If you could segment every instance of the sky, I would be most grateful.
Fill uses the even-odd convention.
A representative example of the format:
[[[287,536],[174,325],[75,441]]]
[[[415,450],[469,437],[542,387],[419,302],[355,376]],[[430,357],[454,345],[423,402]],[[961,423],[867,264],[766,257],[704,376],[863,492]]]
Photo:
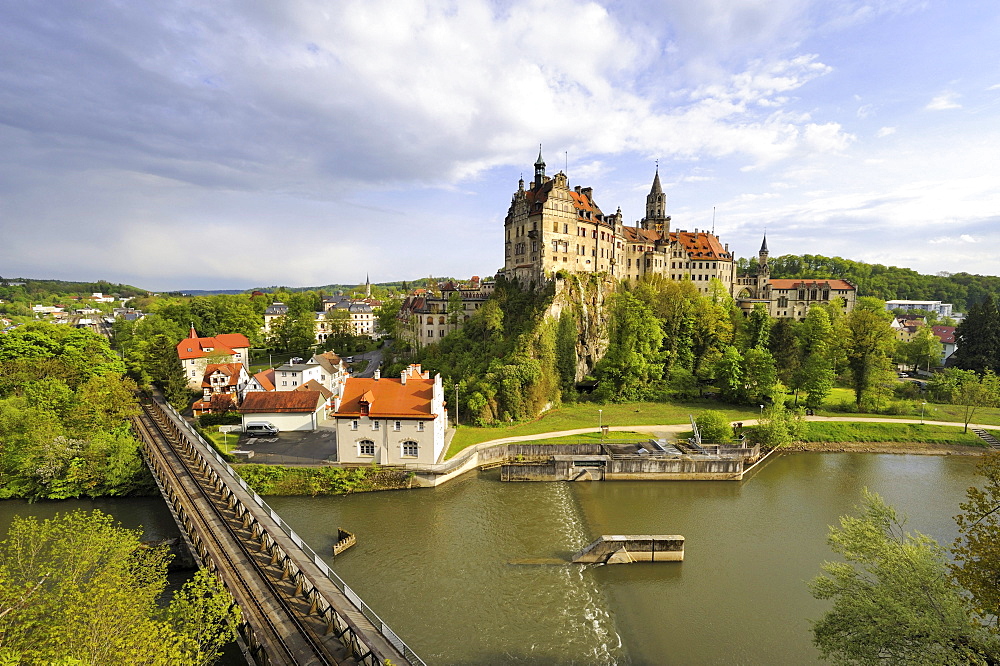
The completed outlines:
[[[152,290],[241,288],[382,282],[434,276],[490,276],[503,266],[503,220],[520,176],[530,181],[540,144],[549,175],[564,169],[572,186],[593,187],[595,200],[606,213],[621,208],[627,224],[641,218],[657,163],[675,229],[713,229],[737,256],[755,256],[765,230],[771,255],[812,253],[936,272],[1000,273],[1000,4],[975,0],[661,0],[599,2],[472,0],[339,0],[110,2],[106,0],[0,0],[0,276],[126,282]]]

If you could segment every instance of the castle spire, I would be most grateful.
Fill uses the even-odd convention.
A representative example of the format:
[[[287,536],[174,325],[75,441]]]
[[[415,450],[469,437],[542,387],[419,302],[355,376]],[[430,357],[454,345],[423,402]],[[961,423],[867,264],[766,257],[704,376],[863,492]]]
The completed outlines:
[[[767,255],[768,251],[766,239],[766,232],[765,230],[761,247],[758,253],[762,255]]]
[[[648,230],[655,230],[664,233],[669,233],[669,218],[666,214],[666,196],[662,189],[658,169],[658,160],[652,186],[650,192],[646,198],[646,214],[643,223],[643,227]]]
[[[658,169],[658,160],[657,163],[654,179],[650,193],[650,195],[663,193],[659,176]]]
[[[545,163],[541,153],[542,146],[540,143],[538,157],[534,165],[535,172],[534,187],[539,187],[544,182],[545,176]]]

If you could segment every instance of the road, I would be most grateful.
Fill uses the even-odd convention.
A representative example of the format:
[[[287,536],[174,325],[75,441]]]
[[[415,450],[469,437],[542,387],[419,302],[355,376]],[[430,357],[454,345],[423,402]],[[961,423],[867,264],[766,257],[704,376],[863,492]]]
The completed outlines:
[[[389,348],[391,343],[387,341],[378,350],[353,355],[354,362],[364,359],[369,361],[364,371],[363,371],[352,376],[363,378],[368,377],[373,377],[376,369],[381,367],[383,359],[383,351]]]

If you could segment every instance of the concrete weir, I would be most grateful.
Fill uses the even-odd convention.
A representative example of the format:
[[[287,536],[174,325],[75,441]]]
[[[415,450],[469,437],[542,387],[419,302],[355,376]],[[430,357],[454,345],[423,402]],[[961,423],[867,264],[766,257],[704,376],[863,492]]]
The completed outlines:
[[[572,563],[593,563],[614,564],[646,562],[682,561],[684,556],[684,537],[679,535],[603,535],[573,556]]]

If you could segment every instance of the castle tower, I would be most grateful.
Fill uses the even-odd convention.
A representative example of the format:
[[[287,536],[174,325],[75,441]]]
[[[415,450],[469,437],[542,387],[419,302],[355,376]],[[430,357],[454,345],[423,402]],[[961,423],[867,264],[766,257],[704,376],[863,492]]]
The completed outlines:
[[[646,198],[646,214],[642,222],[642,227],[647,230],[651,230],[659,232],[662,234],[669,234],[669,227],[670,217],[666,215],[666,196],[662,189],[657,166],[652,186],[650,192]]]
[[[756,272],[756,298],[770,298],[770,271],[768,263],[768,258],[769,254],[766,241],[766,233],[765,231],[762,244],[758,254],[758,264]]]
[[[545,163],[542,156],[541,149],[541,144],[540,144],[538,157],[534,165],[535,175],[533,186],[535,188],[540,187],[543,183],[545,179]]]
[[[366,274],[365,293],[366,298],[370,298],[371,296],[371,286],[369,276],[370,275]]]
[[[765,232],[760,250],[758,254],[758,273],[769,273],[768,258],[769,254],[766,239],[766,232]]]

